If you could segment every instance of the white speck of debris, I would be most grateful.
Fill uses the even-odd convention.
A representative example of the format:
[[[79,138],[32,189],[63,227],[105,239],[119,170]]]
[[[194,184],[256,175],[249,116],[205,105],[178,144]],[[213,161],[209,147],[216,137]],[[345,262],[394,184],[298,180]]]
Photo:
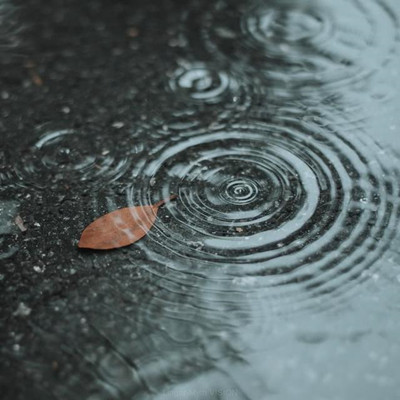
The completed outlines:
[[[27,229],[21,217],[18,215],[15,219],[15,223],[22,232],[25,232]]]
[[[124,127],[124,123],[122,122],[115,122],[112,124],[112,128],[113,127],[117,129],[122,129],[120,128]]]
[[[150,180],[150,186],[153,187],[156,183],[156,178],[152,177]]]
[[[62,107],[61,111],[65,114],[69,114],[71,111],[71,109],[67,106],[63,106],[65,107]]]
[[[20,345],[18,344],[14,344],[13,346],[13,350],[17,352],[20,350]]]
[[[40,223],[36,222],[34,222],[34,226],[39,227],[41,227]]]
[[[104,156],[108,155],[110,152],[110,150],[103,150],[101,154]]]
[[[17,309],[13,314],[13,315],[18,316],[25,317],[30,315],[31,313],[31,309],[22,302],[20,303],[19,304]]]
[[[236,227],[236,231],[240,233],[241,232],[243,232],[243,228],[239,227]]]
[[[34,266],[33,268],[35,272],[39,273],[43,273],[45,269],[44,267],[42,268],[41,268],[38,266]]]
[[[219,29],[218,26],[215,30],[218,36],[222,38],[229,39],[235,39],[237,36],[236,32],[233,31],[229,29],[221,27]]]

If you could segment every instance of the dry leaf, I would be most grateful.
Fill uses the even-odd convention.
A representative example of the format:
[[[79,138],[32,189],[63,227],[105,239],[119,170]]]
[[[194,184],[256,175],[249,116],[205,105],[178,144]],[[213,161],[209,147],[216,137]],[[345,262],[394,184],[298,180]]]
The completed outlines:
[[[83,248],[103,250],[113,249],[126,246],[134,243],[146,235],[155,222],[158,210],[165,202],[175,199],[178,196],[174,195],[169,198],[162,200],[154,205],[130,207],[119,209],[109,213],[97,219],[84,229],[77,247]]]

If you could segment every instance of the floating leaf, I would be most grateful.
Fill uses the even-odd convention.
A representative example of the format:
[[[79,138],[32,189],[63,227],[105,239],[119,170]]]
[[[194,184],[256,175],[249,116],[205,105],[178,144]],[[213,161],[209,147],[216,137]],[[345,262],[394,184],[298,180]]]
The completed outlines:
[[[97,219],[86,227],[81,236],[78,247],[83,248],[103,250],[113,249],[126,246],[134,243],[146,235],[155,222],[159,207],[167,202],[176,198],[178,196],[174,195],[169,198],[162,200],[153,205],[130,207],[119,209],[111,212]]]

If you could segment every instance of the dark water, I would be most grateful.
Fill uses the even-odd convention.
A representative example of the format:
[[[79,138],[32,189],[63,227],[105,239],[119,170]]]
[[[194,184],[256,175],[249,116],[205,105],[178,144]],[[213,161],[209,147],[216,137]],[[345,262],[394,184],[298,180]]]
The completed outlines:
[[[398,228],[400,213],[399,71],[400,5],[396,0],[145,1],[34,1],[14,2],[2,0],[0,10],[0,162],[0,303],[0,387],[3,399],[187,399],[191,400],[232,399],[396,399],[400,389],[400,261]],[[152,204],[175,193],[178,199],[165,205],[148,237],[129,247],[109,252],[79,251],[76,244],[84,227],[99,216],[120,207]]]

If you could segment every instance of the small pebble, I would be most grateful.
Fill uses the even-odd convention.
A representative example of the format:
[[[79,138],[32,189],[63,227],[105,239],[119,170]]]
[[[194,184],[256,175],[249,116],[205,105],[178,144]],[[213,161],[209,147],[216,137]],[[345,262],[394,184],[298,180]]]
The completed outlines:
[[[112,128],[113,127],[117,129],[122,129],[120,128],[124,127],[124,123],[122,122],[115,122],[112,124]]]
[[[16,311],[15,311],[13,315],[17,316],[26,317],[24,316],[29,316],[31,313],[31,309],[22,302],[20,302],[18,307]]]
[[[15,219],[15,223],[21,231],[21,232],[25,232],[27,229],[27,227],[25,226],[23,221],[21,217],[18,215]]]

